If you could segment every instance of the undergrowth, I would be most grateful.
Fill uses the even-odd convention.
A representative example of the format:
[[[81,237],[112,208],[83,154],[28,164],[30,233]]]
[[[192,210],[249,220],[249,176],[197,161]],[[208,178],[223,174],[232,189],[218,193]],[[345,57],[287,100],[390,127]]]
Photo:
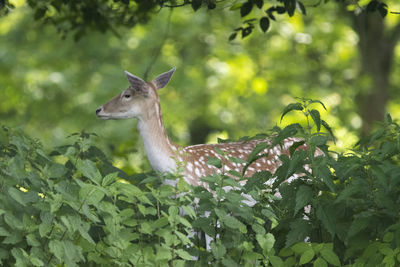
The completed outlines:
[[[103,152],[92,144],[93,134],[81,133],[69,136],[69,145],[57,147],[50,153],[45,153],[38,141],[17,130],[3,127],[0,136],[0,263],[4,266],[203,266],[207,264],[219,266],[400,266],[400,127],[388,115],[383,125],[370,136],[363,139],[346,154],[330,152],[328,141],[332,138],[330,126],[321,119],[319,112],[311,107],[321,102],[305,100],[289,105],[284,111],[282,117],[287,113],[297,111],[307,117],[308,125],[292,124],[282,129],[275,127],[270,135],[271,143],[257,146],[247,161],[247,165],[258,158],[264,148],[281,144],[285,138],[292,136],[302,137],[302,141],[294,142],[289,155],[280,155],[281,165],[274,174],[264,171],[258,172],[242,187],[238,181],[243,178],[241,173],[224,173],[202,178],[213,191],[187,185],[179,173],[163,177],[155,173],[141,174],[131,176],[112,166]],[[161,184],[164,178],[179,180],[176,187]],[[257,203],[252,207],[244,204],[249,194]],[[222,168],[222,163],[217,159],[209,159],[209,164]],[[295,174],[301,177],[289,183],[285,181]],[[266,188],[264,182],[274,179],[271,187]],[[296,149],[306,143],[308,150]],[[323,155],[316,156],[315,149],[323,151]],[[227,186],[234,188],[227,192],[223,188]],[[212,240],[207,245],[205,234]]]

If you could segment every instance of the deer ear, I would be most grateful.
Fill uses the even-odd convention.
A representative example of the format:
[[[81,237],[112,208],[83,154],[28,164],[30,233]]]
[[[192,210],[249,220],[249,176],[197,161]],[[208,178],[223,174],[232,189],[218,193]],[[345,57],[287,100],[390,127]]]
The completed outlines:
[[[156,85],[157,90],[163,88],[167,85],[176,69],[176,66],[169,71],[162,74],[161,74],[155,78],[152,82]]]
[[[125,74],[129,82],[133,88],[133,89],[138,90],[142,89],[146,84],[147,83],[140,78],[132,74],[127,71],[125,71]]]

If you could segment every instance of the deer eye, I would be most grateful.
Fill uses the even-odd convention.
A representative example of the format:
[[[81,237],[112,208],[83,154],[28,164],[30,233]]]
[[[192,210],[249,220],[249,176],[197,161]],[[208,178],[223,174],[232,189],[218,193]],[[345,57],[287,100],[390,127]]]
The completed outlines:
[[[125,94],[124,97],[128,99],[132,96],[129,94]]]

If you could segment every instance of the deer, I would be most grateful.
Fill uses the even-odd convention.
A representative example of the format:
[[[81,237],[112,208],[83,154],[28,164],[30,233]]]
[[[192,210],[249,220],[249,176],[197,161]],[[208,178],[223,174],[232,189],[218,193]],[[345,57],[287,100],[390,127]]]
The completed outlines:
[[[160,100],[158,94],[158,90],[166,87],[175,71],[175,67],[170,70],[158,76],[150,82],[146,82],[142,79],[126,71],[125,74],[129,82],[129,87],[96,110],[97,116],[102,119],[123,119],[136,118],[138,121],[137,127],[143,142],[146,154],[151,165],[154,170],[163,173],[173,173],[177,171],[178,162],[184,163],[183,179],[189,184],[193,186],[202,186],[208,189],[208,184],[202,181],[201,177],[208,176],[215,173],[228,172],[231,170],[241,173],[250,154],[258,143],[265,142],[271,144],[270,140],[266,139],[243,141],[215,144],[199,144],[183,147],[172,142],[168,136],[165,129],[160,106]],[[296,138],[286,138],[284,142],[283,146],[277,145],[272,148],[267,148],[259,153],[268,155],[255,161],[245,169],[244,178],[248,178],[258,171],[268,171],[273,174],[281,164],[279,158],[280,154],[285,154],[289,155],[289,149],[295,142],[300,141]],[[223,166],[222,170],[207,163],[209,158],[218,158],[223,162]],[[231,157],[242,159],[244,163],[235,163],[228,160]],[[239,182],[243,184],[247,181],[243,179]],[[223,155],[217,151],[224,151]]]
[[[302,141],[301,139],[289,137],[285,139],[283,145],[278,145],[264,149],[259,153],[264,155],[246,167],[246,162],[253,149],[262,142],[272,145],[268,138],[217,144],[199,144],[183,147],[172,142],[168,136],[165,129],[161,111],[158,90],[166,87],[175,71],[176,67],[158,76],[150,82],[146,82],[142,79],[126,71],[124,71],[129,83],[129,87],[98,108],[95,114],[102,119],[123,119],[136,118],[138,122],[137,127],[143,142],[146,154],[151,165],[154,170],[161,173],[176,173],[179,163],[184,165],[183,178],[187,183],[193,186],[201,186],[210,191],[208,183],[202,181],[201,177],[228,172],[232,170],[242,174],[245,179],[238,181],[241,185],[245,184],[248,178],[252,177],[258,171],[268,171],[273,174],[281,164],[279,157],[283,154],[289,155],[289,149],[296,142]],[[207,163],[209,158],[216,158],[222,161],[222,169]],[[249,206],[254,206],[256,202],[250,195],[242,194],[246,198],[242,202]],[[210,243],[213,239],[205,234],[206,247],[210,251]],[[178,182],[164,179],[163,184],[174,186]],[[232,157],[241,159],[241,163],[235,163],[228,159]],[[303,175],[295,174],[286,181],[289,182]],[[272,178],[265,183],[268,188],[276,178]],[[322,150],[317,149],[314,154],[319,155],[323,154]],[[301,145],[296,149],[307,149],[307,145]],[[233,188],[223,188],[227,191]],[[274,194],[280,196],[279,191]],[[203,216],[208,216],[206,212]],[[306,170],[310,168],[305,166]]]

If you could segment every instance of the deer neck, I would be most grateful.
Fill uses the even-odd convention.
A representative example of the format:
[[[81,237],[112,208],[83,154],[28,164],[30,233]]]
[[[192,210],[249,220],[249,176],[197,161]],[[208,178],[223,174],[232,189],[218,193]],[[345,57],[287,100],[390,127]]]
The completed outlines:
[[[176,169],[176,163],[175,161],[176,155],[175,151],[177,151],[178,147],[170,141],[166,133],[162,118],[161,111],[159,103],[156,102],[154,109],[151,109],[151,112],[142,117],[138,119],[138,129],[142,138],[144,145],[145,150],[150,163],[153,169],[160,172],[174,172]]]

